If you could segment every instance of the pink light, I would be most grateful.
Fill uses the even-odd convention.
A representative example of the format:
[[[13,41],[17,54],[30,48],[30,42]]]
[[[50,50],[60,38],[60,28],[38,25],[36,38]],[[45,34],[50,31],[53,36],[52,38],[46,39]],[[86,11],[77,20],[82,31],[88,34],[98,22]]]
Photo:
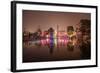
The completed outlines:
[[[55,32],[54,35],[53,39],[54,37],[54,44],[57,46],[66,46],[69,41],[71,41],[73,40],[69,39],[67,33],[63,32],[62,33],[58,32],[59,33]],[[51,43],[49,42],[51,41],[49,37],[50,37],[49,34],[46,34],[42,33],[42,37],[47,37],[45,39],[41,39],[40,42],[43,46],[45,46]],[[75,41],[74,44],[76,43]]]

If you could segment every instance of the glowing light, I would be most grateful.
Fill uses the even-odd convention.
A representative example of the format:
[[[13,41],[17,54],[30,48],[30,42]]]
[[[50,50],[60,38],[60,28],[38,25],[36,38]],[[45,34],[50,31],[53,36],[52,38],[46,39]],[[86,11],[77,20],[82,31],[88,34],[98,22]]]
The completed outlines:
[[[50,34],[46,34],[47,32],[41,34],[42,37],[45,37],[40,40],[41,45],[45,46],[48,45],[53,45],[54,44],[56,46],[66,46],[68,42],[72,42],[74,46],[76,43],[76,39],[74,38],[75,39],[70,39],[74,36],[76,36],[76,33],[74,31],[73,34],[69,35],[65,32],[58,32],[56,31],[52,34],[48,33]]]

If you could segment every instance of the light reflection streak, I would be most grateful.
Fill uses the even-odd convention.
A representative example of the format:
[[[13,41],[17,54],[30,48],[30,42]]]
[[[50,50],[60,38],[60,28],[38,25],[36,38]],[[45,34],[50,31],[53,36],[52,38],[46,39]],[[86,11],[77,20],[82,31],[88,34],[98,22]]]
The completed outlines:
[[[56,46],[66,46],[68,42],[73,42],[73,45],[75,45],[76,41],[76,39],[72,40],[70,38],[74,36],[75,36],[75,34],[70,36],[65,33],[60,34],[62,33],[60,33],[56,34],[55,32],[52,38],[53,39],[52,41],[50,35],[46,35],[44,36],[40,35],[43,37],[39,40],[42,41],[39,43],[43,46],[50,45],[50,42],[54,44]]]

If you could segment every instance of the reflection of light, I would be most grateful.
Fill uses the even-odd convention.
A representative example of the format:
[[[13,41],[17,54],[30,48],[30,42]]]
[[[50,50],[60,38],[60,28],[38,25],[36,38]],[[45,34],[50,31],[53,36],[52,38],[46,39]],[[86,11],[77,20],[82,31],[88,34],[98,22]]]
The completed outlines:
[[[45,38],[41,39],[41,45],[47,46],[45,45],[50,45],[50,43],[56,44],[54,45],[57,46],[61,46],[59,45],[66,46],[68,42],[73,42],[73,46],[74,45],[76,44],[76,40],[72,40],[70,39],[71,37],[76,35],[76,33],[74,31],[72,35],[67,35],[67,33],[65,32],[60,32],[62,33],[58,32],[55,31],[53,35],[52,39],[50,39],[50,34],[44,34],[46,35],[42,34],[44,36],[41,36]]]
[[[42,39],[41,41],[41,45],[44,45],[44,41]]]
[[[61,42],[64,42],[64,40],[63,38]]]
[[[54,37],[54,44],[57,45],[57,31],[55,31],[54,34],[53,39]]]
[[[57,38],[54,38],[54,44],[57,45]]]
[[[50,41],[48,40],[50,39],[46,38],[47,43]]]
[[[57,31],[55,31],[54,33],[55,37],[57,35]]]

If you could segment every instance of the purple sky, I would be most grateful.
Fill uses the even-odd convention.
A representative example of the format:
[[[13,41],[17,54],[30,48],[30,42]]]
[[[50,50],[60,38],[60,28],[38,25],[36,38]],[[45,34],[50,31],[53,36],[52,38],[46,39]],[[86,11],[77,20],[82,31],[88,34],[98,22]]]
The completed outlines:
[[[41,31],[47,30],[51,27],[56,30],[57,29],[57,25],[59,25],[59,30],[64,30],[65,31],[67,26],[71,25],[75,27],[75,25],[79,23],[81,19],[89,19],[90,20],[91,19],[91,15],[88,13],[78,13],[64,12],[57,12],[43,11],[39,11],[27,10],[23,10],[23,27],[25,31],[34,32],[36,31],[39,26],[41,26],[39,27],[43,30]]]

